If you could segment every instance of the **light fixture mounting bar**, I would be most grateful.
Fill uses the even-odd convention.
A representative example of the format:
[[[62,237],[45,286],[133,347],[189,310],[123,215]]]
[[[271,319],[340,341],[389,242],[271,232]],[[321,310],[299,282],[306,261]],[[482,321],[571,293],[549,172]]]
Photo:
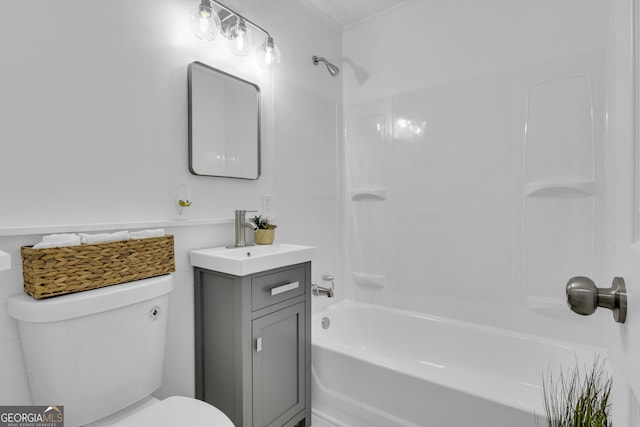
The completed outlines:
[[[266,30],[245,17],[239,13],[231,9],[225,5],[215,0],[209,0],[203,0],[203,4],[206,1],[210,4],[214,4],[240,19],[254,27],[267,35],[267,39],[271,39],[270,34]]]

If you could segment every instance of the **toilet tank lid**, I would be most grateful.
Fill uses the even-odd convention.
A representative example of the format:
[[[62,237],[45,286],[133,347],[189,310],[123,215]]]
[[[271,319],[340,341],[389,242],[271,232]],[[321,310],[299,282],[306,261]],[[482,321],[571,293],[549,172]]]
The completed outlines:
[[[30,296],[24,294],[12,296],[7,299],[7,311],[10,316],[21,321],[38,323],[60,321],[98,313],[122,307],[161,296],[172,291],[172,275],[167,275],[155,277],[96,289],[37,300]]]

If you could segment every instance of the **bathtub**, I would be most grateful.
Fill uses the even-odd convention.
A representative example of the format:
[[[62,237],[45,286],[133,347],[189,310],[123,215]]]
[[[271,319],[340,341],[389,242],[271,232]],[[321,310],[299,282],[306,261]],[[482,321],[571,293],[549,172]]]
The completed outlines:
[[[606,356],[602,349],[528,335],[511,331],[346,300],[344,300],[312,315],[312,405],[315,416],[331,425],[357,427],[431,426],[438,427],[487,427],[536,426],[536,417],[544,422],[544,407],[541,385],[543,374],[549,370],[572,369],[575,365],[591,367],[596,353],[602,358]],[[327,329],[322,328],[325,317],[331,323]]]

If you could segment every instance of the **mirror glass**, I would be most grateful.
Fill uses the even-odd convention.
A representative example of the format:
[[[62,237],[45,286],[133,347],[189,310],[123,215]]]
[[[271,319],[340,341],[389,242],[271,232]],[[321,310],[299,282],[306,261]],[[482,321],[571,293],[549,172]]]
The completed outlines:
[[[260,88],[254,84],[199,62],[192,62],[188,68],[189,100],[189,170],[196,175],[200,175],[249,179],[257,179],[260,174]]]

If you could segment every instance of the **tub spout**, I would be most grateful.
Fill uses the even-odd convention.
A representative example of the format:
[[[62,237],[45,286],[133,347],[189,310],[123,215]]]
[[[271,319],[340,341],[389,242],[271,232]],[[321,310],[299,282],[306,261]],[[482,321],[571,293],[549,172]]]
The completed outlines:
[[[312,291],[314,295],[319,296],[323,296],[325,295],[330,298],[334,297],[334,290],[330,288],[322,287],[317,285],[317,283],[313,282],[312,285]]]

